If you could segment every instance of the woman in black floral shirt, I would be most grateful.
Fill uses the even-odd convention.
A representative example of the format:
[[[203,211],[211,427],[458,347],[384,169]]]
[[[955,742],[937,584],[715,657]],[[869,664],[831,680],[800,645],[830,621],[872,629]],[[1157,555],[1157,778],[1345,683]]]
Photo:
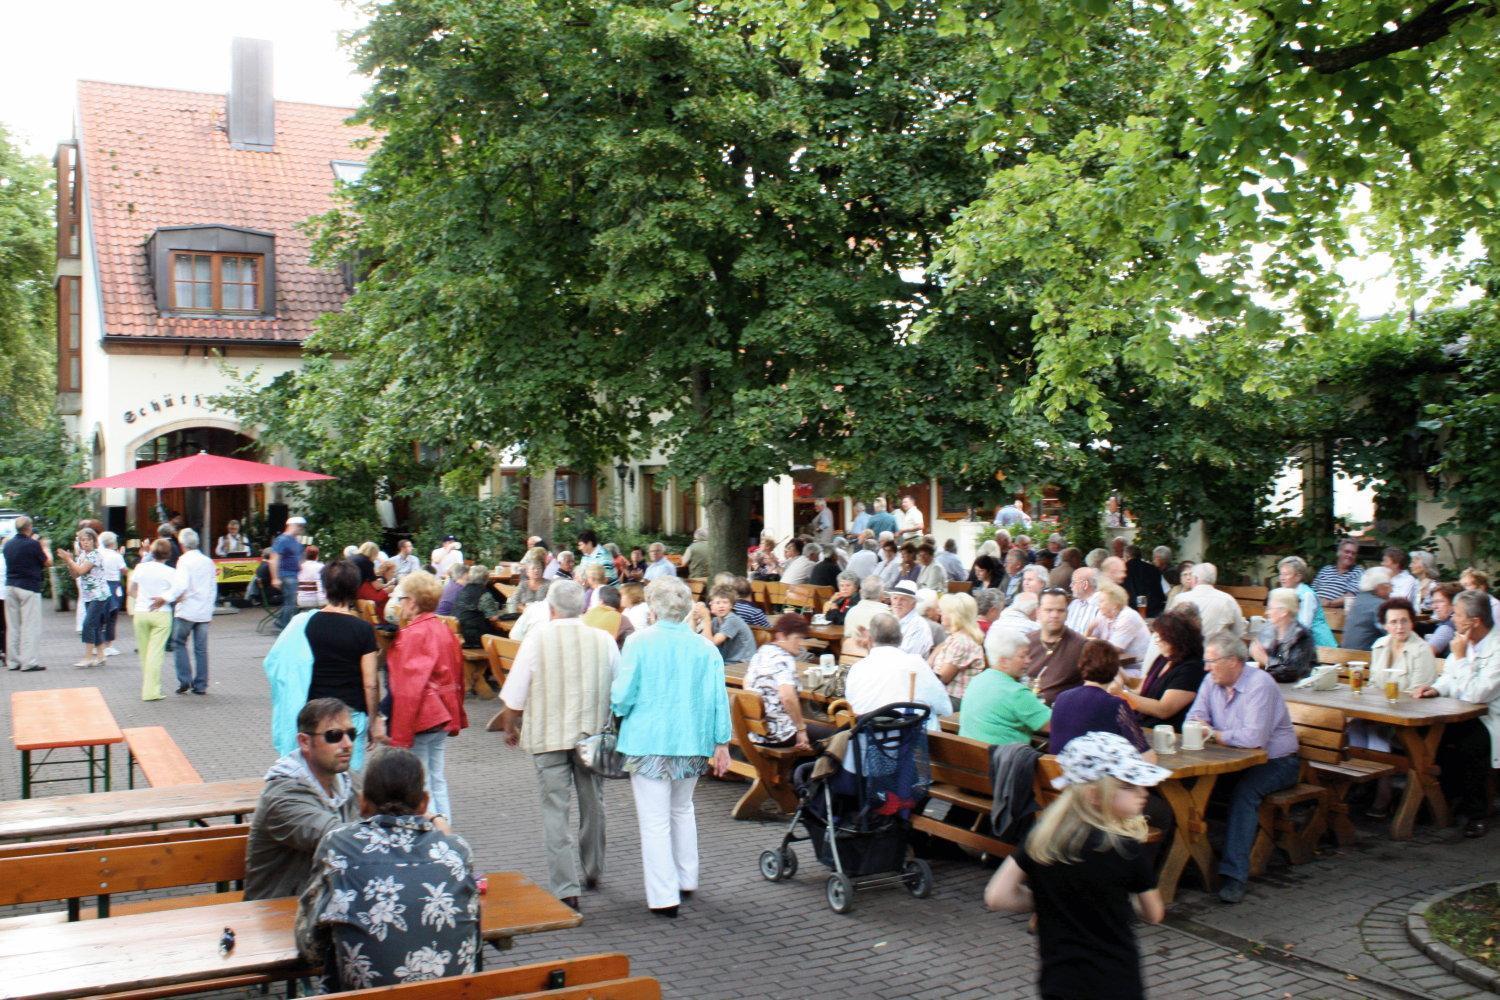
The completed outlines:
[[[425,817],[428,805],[421,762],[409,751],[388,747],[373,755],[365,770],[361,803],[362,821],[334,829],[324,837],[315,854],[312,879],[299,900],[295,937],[303,959],[323,964],[323,993],[462,975],[477,971],[480,951],[478,894],[467,843]]]

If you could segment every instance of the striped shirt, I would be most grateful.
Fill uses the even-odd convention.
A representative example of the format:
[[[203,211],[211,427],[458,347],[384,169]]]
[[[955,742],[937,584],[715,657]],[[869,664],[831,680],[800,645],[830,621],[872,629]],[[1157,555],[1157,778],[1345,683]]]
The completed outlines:
[[[619,650],[612,637],[576,618],[550,620],[530,630],[524,639],[499,696],[508,708],[523,712],[520,747],[533,754],[572,749],[580,737],[601,732],[609,717],[610,687],[620,658]]]
[[[1348,594],[1358,594],[1359,586],[1364,570],[1356,565],[1346,572],[1340,572],[1335,565],[1326,565],[1318,571],[1313,582],[1313,588],[1320,602],[1338,601]]]

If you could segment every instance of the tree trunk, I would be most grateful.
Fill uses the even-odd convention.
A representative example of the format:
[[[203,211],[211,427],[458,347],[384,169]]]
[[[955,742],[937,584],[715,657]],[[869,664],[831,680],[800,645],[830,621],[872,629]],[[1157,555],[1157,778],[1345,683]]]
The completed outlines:
[[[527,506],[527,534],[539,536],[549,545],[554,544],[553,533],[555,525],[555,489],[556,467],[529,467]]]
[[[708,535],[710,557],[709,578],[723,571],[742,577],[746,573],[748,529],[752,495],[748,489],[735,487],[709,475],[702,478],[705,525]]]
[[[1302,469],[1303,518],[1309,537],[1316,538],[1321,546],[1325,549],[1333,543],[1335,513],[1334,509],[1333,476],[1331,464],[1331,445],[1326,439],[1307,444],[1304,454]]]

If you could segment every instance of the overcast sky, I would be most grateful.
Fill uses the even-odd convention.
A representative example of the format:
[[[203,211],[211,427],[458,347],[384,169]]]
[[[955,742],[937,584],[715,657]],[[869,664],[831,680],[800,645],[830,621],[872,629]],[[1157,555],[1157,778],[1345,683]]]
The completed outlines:
[[[351,106],[358,105],[364,86],[338,42],[338,34],[360,24],[359,14],[338,0],[259,0],[231,3],[173,0],[77,0],[63,5],[13,1],[0,3],[0,120],[28,150],[50,156],[58,141],[72,136],[76,80],[85,79],[221,93],[228,89],[230,40],[238,35],[273,41],[275,93],[278,99]]]

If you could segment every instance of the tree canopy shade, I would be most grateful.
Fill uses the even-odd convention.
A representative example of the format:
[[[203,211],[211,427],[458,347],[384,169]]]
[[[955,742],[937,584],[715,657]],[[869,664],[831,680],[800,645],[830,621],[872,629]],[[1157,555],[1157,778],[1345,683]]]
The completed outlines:
[[[1320,334],[1352,318],[1334,263],[1361,250],[1388,251],[1412,301],[1424,291],[1446,292],[1469,279],[1458,251],[1471,234],[1492,260],[1500,246],[1500,175],[1493,152],[1500,143],[1500,103],[1492,99],[1500,60],[1500,19],[1493,1],[1275,0],[1250,5],[1226,0],[1009,0],[1000,6],[945,0],[936,8],[937,31],[978,38],[996,54],[978,97],[993,115],[976,129],[974,143],[999,157],[984,196],[962,214],[942,255],[959,282],[982,283],[1021,269],[1033,277],[1037,372],[1020,404],[1041,400],[1054,415],[1073,400],[1088,402],[1096,427],[1108,421],[1098,389],[1116,356],[1185,386],[1199,403],[1219,396],[1235,381],[1255,390],[1275,391],[1257,362],[1260,346],[1281,344],[1292,327]],[[865,38],[905,5],[858,0],[723,0],[766,40],[779,41],[783,55],[817,72],[823,59]],[[1102,64],[1143,45],[1161,54],[1141,109],[1127,118],[1070,125],[1058,122],[1054,107]],[[1207,330],[1210,346],[1183,354],[1170,345],[1184,320]],[[1051,134],[1059,142],[1055,152],[1035,149],[1036,136]],[[998,155],[1015,147],[1034,151],[1016,162]]]
[[[663,2],[580,4],[555,0],[399,0],[382,5],[356,43],[361,68],[376,80],[360,116],[383,134],[361,183],[349,190],[349,209],[323,220],[320,246],[327,259],[358,256],[370,265],[342,314],[326,319],[303,371],[277,386],[275,404],[254,409],[327,469],[327,451],[377,468],[407,441],[446,446],[450,462],[493,462],[495,449],[519,442],[531,456],[591,464],[660,447],[675,474],[702,479],[713,538],[724,545],[722,566],[743,567],[744,490],[819,457],[885,488],[928,476],[956,445],[954,468],[991,482],[997,455],[1030,428],[1003,429],[1000,408],[977,406],[972,424],[950,419],[947,374],[961,360],[961,382],[992,394],[1024,379],[1026,316],[1010,290],[978,289],[951,301],[931,265],[955,212],[981,193],[985,164],[967,149],[981,67],[970,39],[941,37],[921,4],[810,78],[749,41],[730,18],[708,12],[680,18]],[[930,315],[918,341],[908,327]],[[967,447],[992,452],[970,464]]]

